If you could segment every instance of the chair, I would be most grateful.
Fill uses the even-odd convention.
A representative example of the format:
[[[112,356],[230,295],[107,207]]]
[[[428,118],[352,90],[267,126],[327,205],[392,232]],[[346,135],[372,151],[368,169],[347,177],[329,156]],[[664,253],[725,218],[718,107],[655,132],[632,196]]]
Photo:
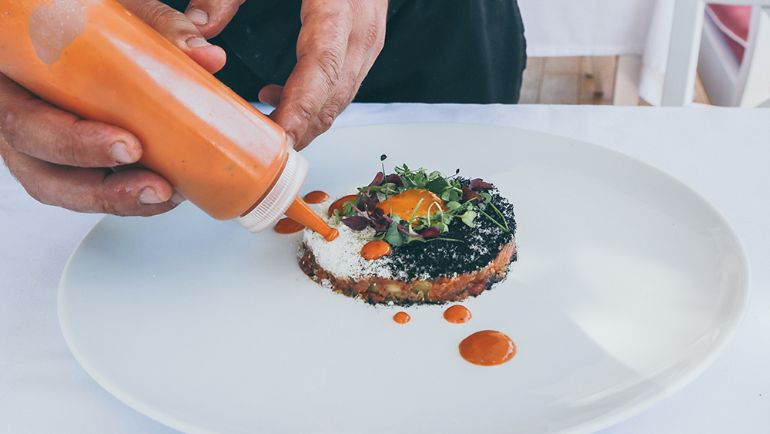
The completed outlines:
[[[702,0],[676,0],[673,17],[670,43],[666,71],[663,85],[662,106],[680,106],[690,104],[693,98],[693,92],[704,25],[705,9],[706,2]],[[719,102],[723,104],[749,107],[770,103],[770,0],[718,0],[722,4],[737,4],[754,6],[748,44],[743,61],[730,77],[733,84],[726,82],[724,86],[731,86]]]

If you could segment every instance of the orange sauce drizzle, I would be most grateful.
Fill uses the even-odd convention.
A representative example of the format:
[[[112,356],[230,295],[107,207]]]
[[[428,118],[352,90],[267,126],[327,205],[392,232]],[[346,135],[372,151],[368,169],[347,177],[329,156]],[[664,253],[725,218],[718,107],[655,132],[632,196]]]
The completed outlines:
[[[329,194],[323,191],[317,190],[316,191],[312,191],[306,194],[303,198],[307,203],[312,204],[319,204],[324,202],[329,199]]]
[[[484,330],[472,334],[463,340],[459,345],[459,350],[462,357],[467,361],[474,364],[484,366],[492,366],[502,364],[512,359],[516,353],[516,347],[513,341],[506,335],[498,331],[488,330]]]
[[[414,215],[414,217],[427,217],[429,211],[432,216],[438,214],[446,209],[444,202],[436,194],[424,189],[411,189],[390,197],[384,201],[377,204],[377,207],[383,210],[386,214],[393,215],[397,215],[404,220],[408,219]]]
[[[275,232],[282,234],[290,234],[298,232],[304,229],[304,226],[300,224],[289,218],[283,218],[277,222],[274,228]]]
[[[393,316],[393,320],[397,323],[400,324],[404,324],[408,323],[411,319],[410,315],[407,313],[403,311],[399,311]]]
[[[461,305],[453,305],[444,311],[443,316],[448,322],[458,324],[467,322],[471,320],[472,316],[470,310],[465,307]]]
[[[338,210],[340,214],[342,213],[344,204],[347,202],[354,202],[358,199],[358,195],[347,195],[338,199],[330,205],[328,211],[328,215],[332,217],[334,210]]]
[[[391,247],[386,241],[380,240],[374,240],[368,242],[362,247],[361,251],[361,255],[364,259],[369,260],[375,260],[387,255],[388,255],[392,252]]]

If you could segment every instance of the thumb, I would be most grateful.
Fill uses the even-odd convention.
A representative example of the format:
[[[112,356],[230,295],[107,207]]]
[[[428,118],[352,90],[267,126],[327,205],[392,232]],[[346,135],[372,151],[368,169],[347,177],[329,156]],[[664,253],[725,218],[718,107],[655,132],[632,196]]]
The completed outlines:
[[[186,10],[185,14],[197,27],[203,36],[207,38],[211,38],[219,34],[232,19],[245,0],[191,0]]]
[[[222,68],[226,61],[225,51],[220,47],[210,44],[187,16],[156,0],[119,0],[122,5],[157,31],[168,40],[179,48],[195,61],[208,71],[212,73],[216,72]]]

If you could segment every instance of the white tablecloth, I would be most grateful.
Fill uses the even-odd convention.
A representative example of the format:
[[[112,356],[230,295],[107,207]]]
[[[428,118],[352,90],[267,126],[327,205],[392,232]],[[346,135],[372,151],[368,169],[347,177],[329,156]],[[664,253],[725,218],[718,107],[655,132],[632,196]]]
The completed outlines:
[[[566,56],[599,56],[633,54],[641,55],[645,50],[656,0],[518,0],[525,27],[529,55],[539,57]]]
[[[354,105],[337,121],[337,127],[385,122],[448,121],[501,124],[545,131],[596,143],[642,159],[678,177],[715,204],[733,225],[745,244],[752,268],[752,296],[746,316],[733,342],[707,372],[681,391],[639,415],[610,429],[608,433],[702,433],[757,433],[770,431],[770,244],[770,135],[767,128],[770,118],[770,110],[741,111],[734,109],[689,108],[683,109],[554,106]],[[58,328],[56,309],[56,284],[68,256],[100,216],[81,215],[35,203],[2,167],[0,171],[0,433],[168,433],[172,431],[140,415],[113,398],[89,378],[69,354]]]

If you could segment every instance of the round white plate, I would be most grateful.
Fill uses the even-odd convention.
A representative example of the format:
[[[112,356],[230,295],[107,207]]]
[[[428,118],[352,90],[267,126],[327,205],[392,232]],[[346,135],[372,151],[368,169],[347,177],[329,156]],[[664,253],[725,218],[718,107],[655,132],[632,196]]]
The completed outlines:
[[[61,327],[73,354],[95,380],[124,403],[165,424],[188,432],[263,433],[532,433],[588,431],[603,428],[638,411],[687,383],[710,363],[734,331],[747,299],[748,265],[736,236],[720,214],[690,189],[656,169],[606,149],[558,137],[509,128],[451,124],[405,124],[334,130],[320,138],[306,153],[313,165],[305,190],[322,189],[339,196],[369,182],[380,166],[379,154],[387,153],[386,168],[401,163],[483,178],[496,184],[517,208],[519,257],[505,282],[466,303],[473,313],[473,320],[460,326],[444,321],[441,306],[411,307],[412,322],[401,326],[390,320],[397,308],[372,306],[330,292],[309,280],[296,265],[296,237],[266,233],[251,235],[234,223],[214,221],[190,205],[151,219],[107,217],[92,230],[72,257],[61,280],[59,304]],[[497,329],[515,339],[519,353],[510,363],[495,367],[479,367],[465,362],[458,354],[458,343],[473,331]]]

